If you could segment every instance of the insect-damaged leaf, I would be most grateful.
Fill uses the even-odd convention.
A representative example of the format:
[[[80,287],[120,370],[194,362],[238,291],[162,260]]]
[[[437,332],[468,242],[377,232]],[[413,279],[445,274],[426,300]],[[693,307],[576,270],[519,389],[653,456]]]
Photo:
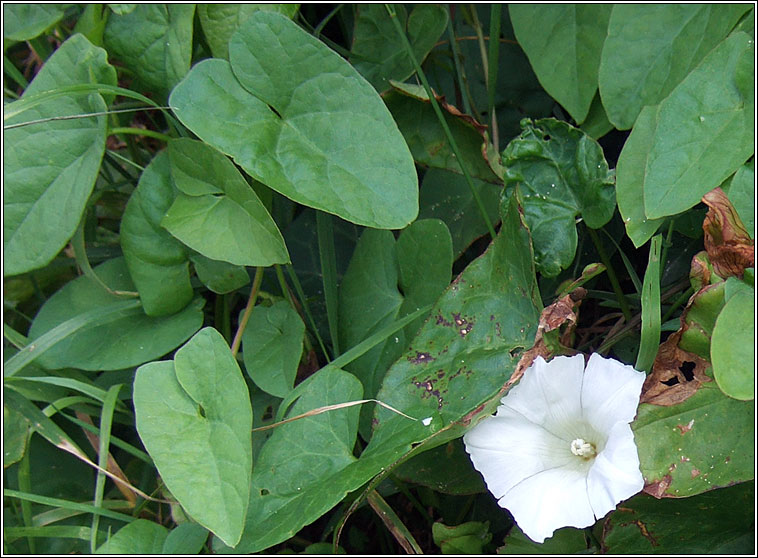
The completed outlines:
[[[685,497],[754,478],[754,420],[752,401],[738,401],[724,395],[713,381],[703,385],[684,402],[670,406],[641,404],[636,418],[632,425],[639,454],[641,470],[645,479],[645,492],[658,497]]]
[[[577,245],[576,218],[580,214],[589,228],[599,228],[609,221],[615,209],[614,180],[599,144],[582,131],[566,123],[553,119],[544,119],[533,122],[529,119],[523,119],[521,135],[511,141],[502,154],[506,190],[510,192],[517,183],[523,195],[525,217],[533,238],[537,270],[547,277],[555,276],[573,261]]]
[[[436,219],[416,220],[403,231],[396,242],[392,232],[366,229],[360,239],[339,288],[339,333],[341,346],[348,348],[353,347],[382,328],[422,307],[434,302],[450,283],[453,256],[450,235],[444,223]],[[409,340],[418,331],[422,318],[410,324],[346,366],[347,370],[356,375],[363,384],[365,397],[374,397],[380,386],[384,375],[390,366],[406,348]],[[370,410],[367,406],[361,417],[361,434],[368,437],[370,430]]]
[[[247,386],[237,364],[221,334],[213,328],[204,328],[177,351],[174,360],[148,363],[137,370],[134,385],[134,400],[137,430],[167,487],[191,517],[213,532],[227,544],[236,545],[241,536],[248,504],[252,469],[252,447],[251,443],[252,413]]]
[[[200,62],[173,91],[169,103],[179,119],[202,139],[233,158],[250,175],[296,202],[329,212],[355,223],[378,228],[402,228],[416,217],[418,210],[418,188],[416,171],[409,151],[389,112],[373,88],[345,60],[283,15],[260,11],[250,16],[240,27],[229,42],[230,62],[213,58]]]
[[[436,303],[430,316],[401,358],[396,361],[385,377],[377,398],[396,408],[441,417],[444,424],[457,420],[496,392],[508,379],[518,363],[520,350],[531,346],[538,323],[541,308],[532,264],[529,234],[522,220],[516,196],[504,198],[501,208],[504,226],[485,254],[473,262],[453,282]],[[378,407],[375,414],[375,432],[369,448],[392,443],[388,438],[402,419]]]

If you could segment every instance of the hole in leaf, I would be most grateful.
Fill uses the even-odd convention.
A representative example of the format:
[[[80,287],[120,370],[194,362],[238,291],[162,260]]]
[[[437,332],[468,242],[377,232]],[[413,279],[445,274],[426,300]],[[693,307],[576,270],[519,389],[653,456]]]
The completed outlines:
[[[673,386],[679,383],[678,377],[674,376],[666,380],[662,381],[663,384],[669,386]]]
[[[679,367],[679,369],[683,374],[687,381],[692,381],[694,378],[694,370],[696,366],[694,362],[688,361],[684,361]]]
[[[279,118],[281,119],[282,117],[280,113],[271,105],[268,105],[268,106],[273,113]]]
[[[269,494],[270,494],[269,490],[268,490],[264,488],[260,490],[260,494],[261,496],[265,496]]]
[[[198,405],[198,413],[202,418],[206,418],[206,414],[204,409],[202,405]]]
[[[547,134],[543,136],[543,140],[546,141],[550,141],[551,137],[551,136]]]

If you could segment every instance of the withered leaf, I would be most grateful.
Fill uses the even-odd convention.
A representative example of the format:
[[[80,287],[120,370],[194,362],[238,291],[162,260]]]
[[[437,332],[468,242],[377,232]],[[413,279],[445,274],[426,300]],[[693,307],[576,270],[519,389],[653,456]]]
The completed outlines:
[[[683,402],[694,394],[702,383],[713,381],[704,373],[709,363],[697,355],[684,350],[678,346],[682,333],[681,329],[669,337],[665,342],[660,345],[658,353],[654,362],[652,371],[643,384],[641,402],[664,406],[671,406]]]
[[[705,251],[700,251],[693,256],[689,275],[691,285],[693,290],[697,291],[703,287],[709,285],[712,279],[712,266]]]
[[[540,356],[547,360],[552,356],[559,354],[573,356],[579,352],[562,344],[569,337],[576,325],[577,319],[576,312],[587,291],[583,288],[579,287],[563,297],[559,298],[543,310],[540,317],[534,345],[523,353],[515,370],[505,387],[509,387],[523,376],[526,369],[530,367],[535,359]],[[564,324],[568,325],[561,335],[560,341],[550,340],[546,342],[545,334],[559,329]]]
[[[702,200],[709,208],[703,224],[704,236],[704,245],[715,272],[723,278],[734,276],[741,278],[746,268],[754,266],[754,241],[750,237],[735,209],[722,189],[719,186],[705,195]]]

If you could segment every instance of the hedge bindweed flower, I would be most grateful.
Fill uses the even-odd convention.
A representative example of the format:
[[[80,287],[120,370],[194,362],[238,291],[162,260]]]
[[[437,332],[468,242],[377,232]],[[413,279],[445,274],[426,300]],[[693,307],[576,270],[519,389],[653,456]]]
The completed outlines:
[[[488,488],[498,500],[499,505],[509,510],[524,533],[539,544],[563,526],[588,527],[620,503],[640,491],[644,484],[630,423],[636,414],[645,374],[615,360],[592,354],[585,369],[583,355],[555,357],[548,363],[539,356],[520,380],[501,401],[496,414],[483,420],[464,435],[464,442],[474,466],[483,476]]]

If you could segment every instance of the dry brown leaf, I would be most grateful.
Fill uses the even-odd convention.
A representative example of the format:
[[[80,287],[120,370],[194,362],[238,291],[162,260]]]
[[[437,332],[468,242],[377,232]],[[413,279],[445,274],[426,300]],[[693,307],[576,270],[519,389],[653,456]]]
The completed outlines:
[[[681,328],[660,345],[658,353],[654,362],[652,372],[647,377],[643,385],[642,391],[641,402],[664,406],[670,406],[678,404],[692,396],[702,384],[712,380],[704,373],[709,363],[697,355],[684,350],[678,346],[682,333]]]
[[[705,248],[715,272],[723,278],[734,276],[741,278],[746,268],[754,266],[754,244],[733,206],[722,189],[718,187],[705,195],[702,200],[709,208],[703,224]]]
[[[130,482],[129,480],[110,452],[108,452],[106,470],[125,482],[123,483],[116,483],[117,488],[127,500],[133,508],[136,505],[137,495],[130,487]],[[95,452],[99,452],[99,436],[83,428],[82,430]],[[77,411],[76,414],[79,419],[88,424],[94,426],[90,417],[84,413]]]
[[[576,311],[586,293],[586,289],[579,287],[567,295],[558,299],[543,310],[540,317],[534,345],[523,353],[511,377],[505,387],[509,387],[523,376],[524,371],[531,366],[534,360],[539,356],[547,360],[555,354],[547,346],[544,339],[544,334],[557,329],[567,323],[567,327],[561,336],[561,343],[569,337],[576,325],[577,319]],[[575,355],[577,351],[564,346],[562,354]]]

